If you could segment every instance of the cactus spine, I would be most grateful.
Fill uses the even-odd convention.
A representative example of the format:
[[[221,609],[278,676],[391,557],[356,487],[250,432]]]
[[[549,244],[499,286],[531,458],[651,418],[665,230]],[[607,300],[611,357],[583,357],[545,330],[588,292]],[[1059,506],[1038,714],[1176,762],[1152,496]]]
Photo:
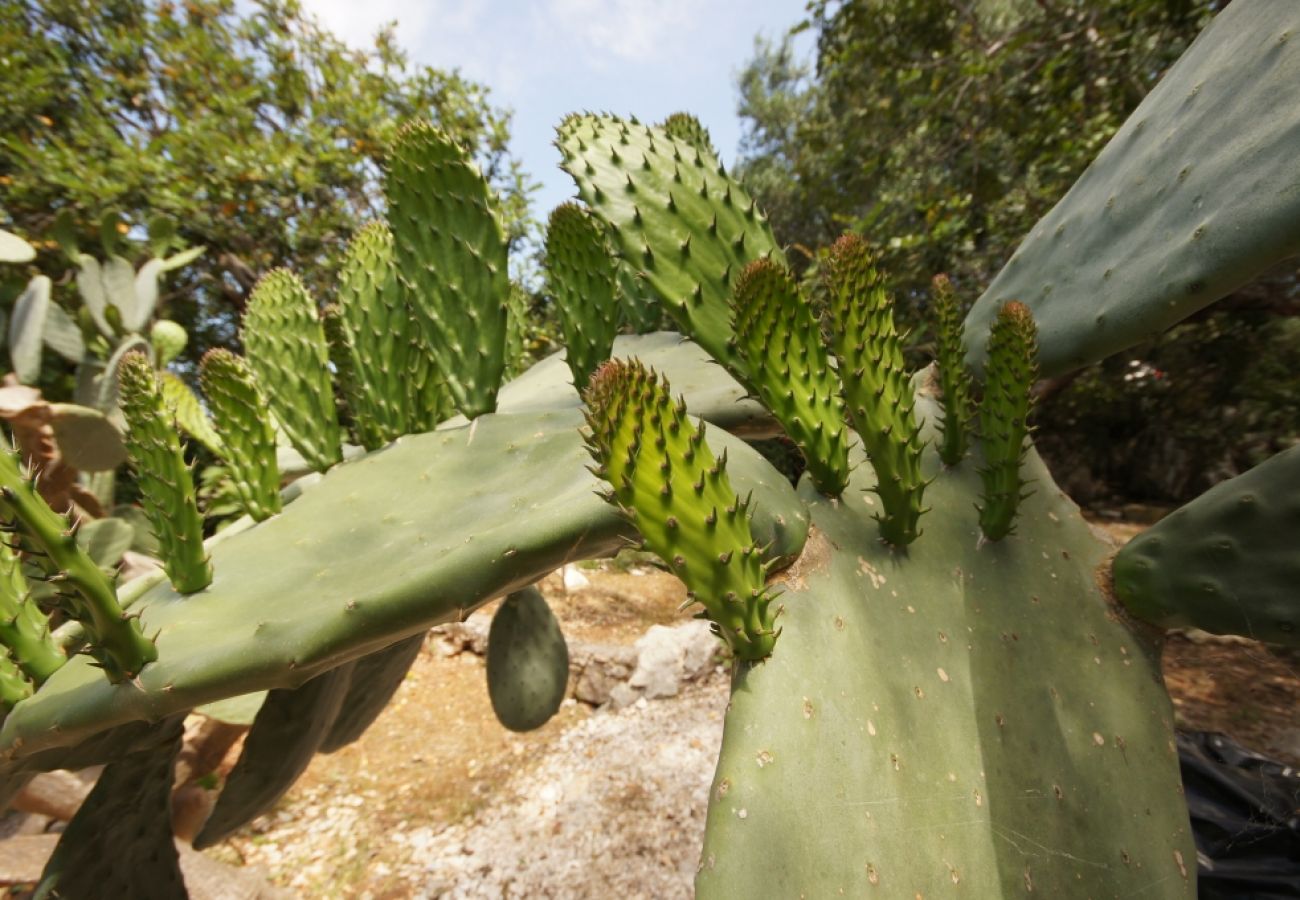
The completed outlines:
[[[132,462],[136,470],[146,511],[161,546],[161,553],[169,580],[179,593],[192,593],[204,589],[212,581],[212,569],[203,545],[202,520],[198,510],[191,470],[185,461],[173,420],[165,405],[153,367],[142,353],[133,352],[125,355],[119,366],[120,398],[128,426],[127,443]]]
[[[774,595],[764,586],[766,567],[750,530],[748,502],[738,499],[726,474],[726,455],[716,459],[704,441],[704,424],[692,425],[686,418],[684,401],[673,402],[667,383],[639,363],[610,360],[598,369],[584,396],[588,406],[589,449],[597,464],[597,474],[613,486],[613,496],[639,530],[647,546],[661,557],[686,584],[691,598],[703,604],[706,614],[738,659],[757,662],[770,654],[778,636],[773,623],[779,611],[771,606]]]
[[[225,458],[245,512],[256,521],[262,521],[281,510],[274,430],[262,412],[266,407],[266,402],[247,364],[228,350],[217,348],[206,353],[201,362],[200,378],[226,451]]]
[[[764,404],[769,408],[804,455],[809,472],[819,491],[829,496],[839,496],[849,480],[849,440],[839,380],[831,366],[817,322],[788,271],[770,260],[757,260],[745,267],[737,282],[733,300],[734,329],[740,356]]]
[[[136,677],[147,664],[157,659],[157,650],[152,640],[145,638],[136,618],[127,616],[119,604],[111,581],[77,543],[74,531],[63,517],[54,512],[33,488],[33,482],[22,477],[16,455],[0,452],[0,512],[19,536],[23,546],[43,569],[51,582],[58,586],[70,585],[71,591],[60,590],[59,602],[71,616],[81,622],[89,639],[87,650],[114,683]]]
[[[892,303],[871,263],[869,248],[857,235],[844,235],[831,248],[828,276],[830,332],[849,415],[878,477],[874,489],[882,504],[884,513],[876,515],[882,539],[896,546],[906,546],[918,537],[925,483],[921,473],[922,438],[914,413],[915,402],[911,383],[904,366],[900,337],[894,324]]]
[[[994,322],[989,340],[985,390],[980,407],[981,436],[985,465],[980,471],[984,487],[980,509],[980,526],[986,538],[996,542],[1011,533],[1024,486],[1020,467],[1027,451],[1028,419],[1032,409],[1032,387],[1037,375],[1035,324],[1029,308],[1013,300],[1003,306]]]
[[[932,298],[938,371],[943,401],[943,414],[941,422],[941,439],[938,446],[940,458],[949,467],[959,464],[968,452],[970,431],[973,409],[970,393],[971,378],[965,365],[964,328],[951,282],[946,275],[936,275],[933,280]]]
[[[48,618],[32,597],[17,554],[7,542],[0,540],[0,644],[9,649],[18,667],[39,686],[67,661],[51,634]]]

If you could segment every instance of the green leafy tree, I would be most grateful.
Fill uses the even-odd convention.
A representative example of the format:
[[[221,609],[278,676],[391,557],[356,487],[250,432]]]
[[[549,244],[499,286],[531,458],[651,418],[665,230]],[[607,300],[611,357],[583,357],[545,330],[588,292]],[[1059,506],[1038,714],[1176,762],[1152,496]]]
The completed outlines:
[[[155,244],[205,246],[205,256],[167,281],[168,296],[187,299],[166,312],[191,329],[191,355],[234,339],[233,320],[257,277],[275,265],[322,273],[319,294],[331,297],[329,260],[363,221],[384,216],[381,163],[402,120],[428,117],[468,148],[501,194],[508,234],[517,241],[528,231],[527,180],[507,148],[510,115],[490,104],[487,90],[454,72],[413,65],[397,46],[391,28],[378,33],[372,49],[354,50],[321,26],[293,0],[261,0],[249,11],[230,0],[27,0],[0,5],[0,57],[6,89],[0,93],[0,201],[9,228],[43,244],[40,268],[55,276],[69,267],[49,239],[58,231],[100,256],[99,244],[152,235]]]

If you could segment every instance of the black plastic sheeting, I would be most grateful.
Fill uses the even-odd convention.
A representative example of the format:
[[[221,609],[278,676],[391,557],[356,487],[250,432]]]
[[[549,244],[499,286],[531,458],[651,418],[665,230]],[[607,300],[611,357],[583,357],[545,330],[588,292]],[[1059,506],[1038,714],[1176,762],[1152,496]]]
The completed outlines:
[[[1300,769],[1285,766],[1243,748],[1225,736],[1217,733],[1178,733],[1178,745],[1183,781],[1198,853],[1199,900],[1297,900],[1300,896]]]

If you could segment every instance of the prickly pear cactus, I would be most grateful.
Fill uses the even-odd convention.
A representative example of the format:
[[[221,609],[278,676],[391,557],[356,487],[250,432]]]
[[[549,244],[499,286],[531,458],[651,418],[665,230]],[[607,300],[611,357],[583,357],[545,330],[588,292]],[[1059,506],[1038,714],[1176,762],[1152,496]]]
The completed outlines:
[[[737,667],[711,801],[696,891],[701,898],[755,896],[931,897],[958,891],[973,897],[1131,895],[1158,883],[1161,897],[1195,897],[1195,855],[1180,786],[1170,703],[1162,688],[1154,645],[1124,625],[1095,579],[1110,549],[1093,537],[1074,504],[1052,487],[1047,470],[1032,456],[1025,467],[1040,486],[1021,509],[1018,537],[983,543],[972,507],[982,484],[971,466],[940,473],[926,494],[932,508],[924,534],[902,554],[875,540],[869,468],[860,464],[840,503],[803,488],[812,516],[812,532],[800,561],[777,578],[785,608],[780,641],[763,665]],[[941,463],[931,450],[923,462],[927,475],[938,475]],[[933,423],[939,409],[923,397],[922,416]]]
[[[445,377],[458,410],[470,418],[493,411],[505,365],[506,301],[509,288],[504,234],[489,186],[465,153],[450,137],[427,123],[416,122],[405,128],[397,140],[389,165],[386,184],[397,269],[408,307],[423,329],[424,338],[440,373]]]
[[[744,265],[769,254],[784,263],[769,224],[754,200],[735,182],[709,150],[676,138],[663,130],[609,116],[573,115],[559,127],[557,144],[563,157],[562,167],[573,177],[583,202],[605,221],[624,260],[657,293],[681,329],[736,375],[741,371],[733,348],[728,297]]]
[[[579,205],[571,202],[559,206],[550,214],[546,237],[547,266],[551,291],[559,311],[566,344],[566,358],[577,389],[582,390],[599,364],[609,358],[618,327],[617,281],[616,262],[608,250],[602,226]]]
[[[245,316],[242,334],[251,365],[282,430],[312,468],[322,472],[342,460],[341,437],[329,371],[328,347],[315,302],[299,278],[286,270],[276,270],[263,277],[253,289]]]
[[[1253,639],[1295,647],[1300,645],[1300,602],[1296,602],[1300,571],[1297,537],[1300,533],[1300,446],[1284,452],[1237,477],[1221,483],[1132,540],[1117,556],[1113,568],[1116,592],[1133,614],[1164,627],[1195,627],[1216,633],[1246,635]]]
[[[0,506],[15,543],[56,586],[76,624],[50,638],[0,549],[0,601],[14,621],[0,631],[0,697],[12,706],[0,727],[0,798],[11,796],[35,771],[109,763],[102,789],[66,833],[46,874],[64,891],[94,856],[93,880],[123,895],[151,896],[132,867],[157,875],[157,896],[174,896],[169,837],[153,813],[165,797],[171,740],[159,722],[230,696],[267,692],[240,760],[199,843],[216,841],[278,798],[312,757],[356,738],[393,693],[427,629],[529,586],[568,560],[606,556],[639,539],[679,573],[731,652],[734,678],[697,883],[699,896],[1195,896],[1195,854],[1179,780],[1170,705],[1159,682],[1155,626],[1186,622],[1284,639],[1300,619],[1294,597],[1295,451],[1213,491],[1121,554],[1116,565],[1025,441],[1037,320],[1048,374],[1138,338],[1188,305],[1170,300],[1184,274],[1210,273],[1187,295],[1217,292],[1292,241],[1244,222],[1254,203],[1267,231],[1300,219],[1296,192],[1258,191],[1296,118],[1289,107],[1242,127],[1244,181],[1228,171],[1234,140],[1204,98],[1222,95],[1257,113],[1293,65],[1290,6],[1237,0],[1193,47],[1072,195],[1049,216],[966,320],[964,342],[981,364],[994,316],[1003,316],[984,373],[981,434],[941,462],[937,430],[972,418],[940,407],[933,373],[907,377],[889,310],[860,239],[842,241],[830,258],[830,342],[820,349],[760,211],[682,119],[654,129],[609,117],[573,116],[560,127],[564,164],[628,270],[656,291],[695,343],[671,333],[619,338],[580,399],[562,360],[552,357],[497,392],[503,357],[504,252],[481,178],[433,129],[414,125],[399,142],[388,180],[395,296],[385,294],[382,239],[349,286],[373,315],[420,321],[429,354],[415,353],[404,433],[342,465],[325,342],[314,304],[283,272],[263,284],[244,324],[257,382],[230,396],[266,395],[287,433],[324,473],[314,486],[284,492],[282,512],[233,526],[206,544],[215,577],[193,595],[155,578],[116,588],[32,489],[13,457],[0,454]],[[490,691],[527,725],[557,702],[562,641],[551,620],[514,602],[492,635]],[[742,438],[796,436],[814,474],[795,489]],[[1195,126],[1208,163],[1182,162],[1201,202],[1183,203],[1175,152],[1143,122]],[[1212,200],[1235,228],[1200,261],[1175,233]],[[342,334],[356,373],[396,348],[357,316]],[[979,393],[953,352],[958,339],[948,310],[941,375],[944,402]],[[394,384],[358,375],[358,390],[386,392],[388,406],[354,401],[353,413],[382,419],[404,399]],[[139,780],[145,794],[123,830],[103,816]],[[248,485],[271,486],[264,449],[250,455]],[[438,396],[445,382],[465,417],[442,421]],[[1095,209],[1096,193],[1110,183],[1134,199]],[[1125,293],[1089,282],[1106,260],[1118,261],[1109,274]],[[1055,284],[1071,290],[1030,290],[1011,305],[1007,286]],[[95,311],[107,326],[131,312],[104,301]],[[850,428],[833,418],[841,389]],[[84,649],[59,665],[62,647]]]
[[[985,349],[983,339],[1002,304],[1012,299],[1027,304],[1039,326],[1042,373],[1053,377],[1096,361],[1156,335],[1300,251],[1300,212],[1290,191],[1266,188],[1300,182],[1300,158],[1295,151],[1295,117],[1275,111],[1275,98],[1291,90],[1300,78],[1300,5],[1259,0],[1226,6],[1153,89],[1067,194],[1032,230],[969,313],[966,336],[970,360],[982,367]]]

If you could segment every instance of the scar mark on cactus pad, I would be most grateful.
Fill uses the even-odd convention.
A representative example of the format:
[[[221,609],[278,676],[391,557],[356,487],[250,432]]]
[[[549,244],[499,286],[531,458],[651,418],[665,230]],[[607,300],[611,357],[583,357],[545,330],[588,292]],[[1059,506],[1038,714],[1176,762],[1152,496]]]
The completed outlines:
[[[886,582],[886,578],[881,574],[864,558],[860,556],[858,559],[860,572],[867,575],[872,584],[873,588],[878,589]]]
[[[796,592],[806,590],[808,577],[824,571],[828,568],[832,553],[832,546],[821,531],[814,526],[810,526],[808,537],[800,554],[793,564],[780,572],[774,574],[769,581],[782,584],[792,591]]]

